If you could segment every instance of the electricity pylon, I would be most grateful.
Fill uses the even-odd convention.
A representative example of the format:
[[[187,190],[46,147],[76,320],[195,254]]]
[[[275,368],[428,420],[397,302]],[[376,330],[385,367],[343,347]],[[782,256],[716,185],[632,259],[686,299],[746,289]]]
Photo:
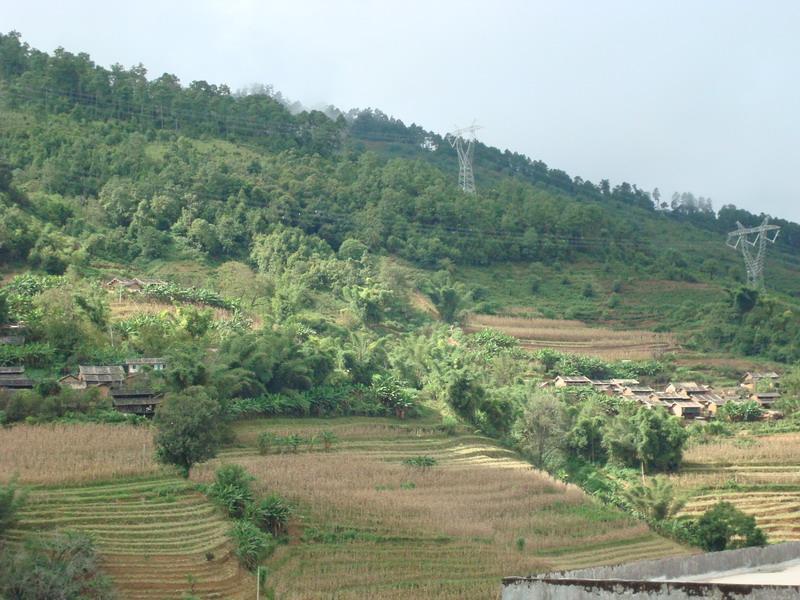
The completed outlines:
[[[767,216],[759,227],[746,228],[737,220],[737,230],[729,233],[726,244],[733,249],[740,249],[743,255],[746,267],[748,285],[760,289],[764,289],[764,264],[766,252],[766,244],[775,242],[780,229],[778,225],[770,225]]]
[[[449,142],[456,150],[458,155],[460,168],[459,173],[459,186],[464,192],[472,194],[476,192],[472,163],[474,152],[475,133],[480,127],[473,123],[470,127],[458,128],[446,135],[446,138]]]

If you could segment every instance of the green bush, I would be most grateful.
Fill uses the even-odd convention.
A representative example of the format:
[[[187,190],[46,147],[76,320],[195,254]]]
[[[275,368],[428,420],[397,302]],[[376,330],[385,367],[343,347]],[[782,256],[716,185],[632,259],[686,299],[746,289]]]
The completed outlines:
[[[244,517],[250,504],[253,500],[253,494],[250,483],[255,480],[242,466],[234,464],[227,464],[218,468],[215,475],[215,481],[208,489],[208,494],[226,513],[230,517],[239,519]]]
[[[434,457],[425,455],[421,455],[408,458],[403,460],[403,463],[408,466],[425,470],[437,465],[437,461]]]
[[[14,478],[6,485],[0,485],[0,538],[8,530],[16,525],[18,512],[25,502],[26,494],[19,489],[16,483],[16,478]]]
[[[114,597],[111,581],[101,573],[100,561],[90,537],[84,533],[64,532],[45,537],[34,537],[25,542],[23,547],[6,545],[0,552],[0,597],[19,600],[105,600]]]
[[[440,428],[446,435],[451,436],[455,435],[457,431],[458,424],[458,420],[452,416],[447,415],[442,417],[442,422]]]
[[[732,422],[745,421],[749,422],[759,420],[763,413],[761,406],[755,401],[748,401],[744,402],[729,402],[722,406],[718,411],[718,416]]]
[[[241,564],[251,572],[272,553],[275,546],[272,536],[258,528],[254,523],[246,520],[237,520],[229,534],[234,544],[234,552]]]
[[[286,500],[275,494],[273,494],[252,505],[248,513],[250,520],[260,529],[276,537],[285,534],[292,511],[291,507]]]
[[[257,443],[258,449],[260,455],[265,455],[269,454],[270,450],[276,445],[276,437],[274,433],[270,432],[263,432],[258,436]]]
[[[709,509],[697,520],[695,532],[697,545],[707,551],[717,551],[752,546],[764,546],[767,542],[766,534],[756,525],[755,518],[742,512],[729,502],[721,501]]]

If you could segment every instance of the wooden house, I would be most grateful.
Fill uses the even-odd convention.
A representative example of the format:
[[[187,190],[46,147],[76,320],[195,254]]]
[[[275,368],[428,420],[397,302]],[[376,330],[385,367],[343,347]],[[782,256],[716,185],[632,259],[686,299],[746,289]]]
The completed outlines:
[[[111,390],[112,404],[117,411],[125,413],[147,416],[151,416],[155,414],[155,410],[162,401],[162,395],[154,393],[152,390],[130,389],[124,387]]]
[[[758,392],[754,393],[749,396],[750,400],[758,402],[762,408],[769,410],[781,397],[780,393],[776,391],[772,391],[770,392]]]
[[[0,335],[0,345],[14,345],[18,346],[24,344],[26,339],[24,336],[18,335]]]
[[[138,291],[148,285],[157,285],[167,283],[162,280],[157,279],[139,278],[132,278],[114,277],[105,284],[106,287],[110,289],[123,289],[131,291]]]
[[[604,393],[610,395],[617,395],[621,394],[622,388],[614,383],[610,380],[592,380],[591,385],[594,390],[600,393]]]
[[[126,360],[125,364],[128,374],[138,374],[144,367],[148,367],[155,371],[165,370],[166,362],[164,358],[135,358]]]
[[[34,385],[33,381],[26,375],[24,366],[6,366],[0,368],[0,389],[11,391],[17,390],[32,389]]]
[[[701,403],[707,416],[714,416],[720,408],[726,404],[730,399],[720,395],[711,390],[710,391],[690,395],[690,398],[695,401]]]
[[[622,378],[613,378],[609,380],[612,384],[617,386],[622,389],[628,386],[636,386],[640,385],[640,381],[635,379],[627,378],[628,379]]]
[[[763,390],[771,390],[779,385],[780,376],[775,371],[770,371],[768,372],[750,372],[746,373],[740,385],[751,392],[755,392]]]
[[[664,404],[673,415],[686,419],[694,419],[703,416],[703,406],[698,402],[688,396],[667,392],[657,392],[650,396],[653,400],[658,399]]]
[[[78,375],[68,375],[59,379],[59,384],[75,389],[85,389],[89,387],[97,387],[101,389],[103,394],[107,395],[110,389],[118,387],[125,381],[126,377],[124,369],[120,366],[88,366],[80,365]]]
[[[554,380],[554,386],[558,388],[573,387],[588,386],[592,386],[592,381],[588,378],[584,376],[563,376],[559,375]]]
[[[693,394],[697,394],[709,391],[711,389],[707,386],[691,381],[688,382],[680,382],[670,383],[665,389],[666,392],[676,394],[683,394],[691,396]]]
[[[649,398],[656,391],[652,388],[647,386],[637,385],[632,386],[627,386],[623,388],[622,392],[622,396],[627,397],[633,399],[640,399]]]

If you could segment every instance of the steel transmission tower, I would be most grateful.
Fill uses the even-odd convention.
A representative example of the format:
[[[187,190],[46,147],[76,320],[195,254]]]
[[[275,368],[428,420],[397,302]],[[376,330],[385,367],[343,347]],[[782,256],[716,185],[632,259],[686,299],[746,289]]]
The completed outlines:
[[[460,168],[459,173],[459,185],[464,192],[472,194],[476,191],[472,164],[474,152],[475,132],[481,128],[474,123],[470,127],[459,128],[447,134],[446,138],[449,142],[456,150],[458,155]]]
[[[759,289],[764,289],[764,265],[767,243],[775,243],[780,227],[776,225],[770,225],[768,216],[759,227],[746,228],[737,220],[737,230],[729,233],[726,244],[733,249],[740,249],[743,255],[746,267],[748,284]]]

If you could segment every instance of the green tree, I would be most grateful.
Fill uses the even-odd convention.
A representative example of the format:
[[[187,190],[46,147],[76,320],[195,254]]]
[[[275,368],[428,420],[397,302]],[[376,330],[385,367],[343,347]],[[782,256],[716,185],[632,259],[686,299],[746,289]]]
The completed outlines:
[[[675,471],[679,466],[682,459],[683,451],[688,434],[677,419],[661,409],[650,410],[634,406],[623,410],[607,424],[604,433],[604,444],[612,460],[626,466],[640,468],[643,472],[647,470],[662,471]]]
[[[629,505],[640,514],[653,521],[662,521],[669,518],[674,518],[686,502],[686,498],[676,496],[673,486],[666,477],[660,476],[651,479],[648,483],[634,483],[624,490],[623,496]]]
[[[191,387],[179,393],[168,393],[156,414],[157,432],[155,438],[157,457],[161,462],[176,465],[187,478],[192,466],[196,463],[205,461],[215,456],[220,442],[220,407],[217,401],[210,397],[203,387]]]
[[[533,459],[534,464],[540,468],[544,468],[550,455],[562,447],[566,428],[566,414],[563,403],[555,396],[539,391],[530,391],[528,395],[522,412],[515,425],[515,431],[521,446]]]
[[[607,453],[603,443],[603,434],[607,419],[605,411],[597,404],[591,401],[585,401],[566,437],[566,445],[574,453],[591,462],[604,463],[607,458]]]
[[[458,321],[461,315],[467,299],[467,295],[465,287],[461,284],[452,281],[448,273],[443,271],[436,274],[425,287],[424,291],[427,293],[437,310],[442,321],[446,323],[454,323]]]
[[[755,518],[742,512],[729,502],[720,501],[701,516],[696,525],[697,544],[706,551],[717,551],[752,546],[764,546],[767,542],[766,534],[756,525]]]

